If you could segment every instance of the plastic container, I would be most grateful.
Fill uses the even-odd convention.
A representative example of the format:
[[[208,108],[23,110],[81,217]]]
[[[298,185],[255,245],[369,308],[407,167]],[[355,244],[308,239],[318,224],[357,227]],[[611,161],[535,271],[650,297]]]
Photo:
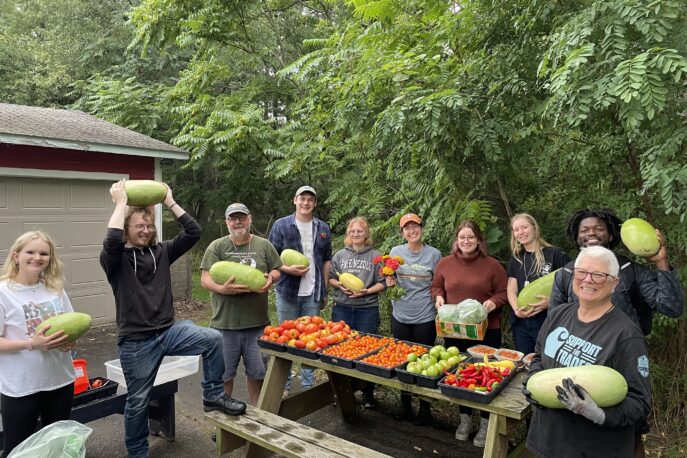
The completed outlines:
[[[161,364],[154,382],[156,386],[197,373],[199,368],[199,355],[192,356],[165,356]],[[108,379],[113,380],[117,382],[125,388],[126,384],[122,371],[120,359],[105,362]]]
[[[476,360],[483,360],[484,354],[487,354],[487,356],[491,357],[495,355],[498,349],[489,346],[483,345],[477,345],[467,349],[467,351],[470,355],[472,357]]]
[[[91,402],[95,400],[107,397],[115,394],[118,388],[119,384],[116,382],[103,377],[96,377],[89,380],[91,387],[89,390],[74,396],[72,406],[74,407]],[[102,385],[95,388],[92,387],[97,380],[101,381]]]
[[[258,338],[258,346],[264,348],[272,350],[279,352],[285,352],[286,350],[286,345],[260,338],[259,340]]]
[[[309,359],[314,359],[312,360],[318,359],[319,355],[317,351],[309,350],[305,348],[300,348],[286,345],[286,352],[294,355]]]
[[[460,398],[479,403],[487,404],[491,402],[510,381],[514,378],[516,371],[512,370],[509,375],[505,377],[501,383],[494,389],[490,392],[481,392],[451,385],[443,384],[445,377],[444,377],[438,382],[438,386],[442,394],[452,397]],[[450,372],[455,373],[456,370],[462,367],[460,364],[459,367]]]
[[[497,360],[502,361],[507,360],[512,362],[517,363],[522,360],[524,354],[518,351],[509,349],[501,348],[494,355]]]
[[[73,364],[76,377],[74,383],[74,394],[77,395],[86,391],[90,388],[90,384],[87,369],[87,361],[84,359],[74,359]]]

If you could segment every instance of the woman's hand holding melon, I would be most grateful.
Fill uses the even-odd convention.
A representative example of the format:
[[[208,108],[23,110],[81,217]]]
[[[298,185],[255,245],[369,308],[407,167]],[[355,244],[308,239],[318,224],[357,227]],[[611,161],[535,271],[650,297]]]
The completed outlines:
[[[29,343],[29,348],[33,350],[50,350],[58,348],[66,344],[67,336],[63,333],[65,332],[61,330],[46,337],[45,333],[50,327],[49,325],[35,333],[33,337],[30,338]]]

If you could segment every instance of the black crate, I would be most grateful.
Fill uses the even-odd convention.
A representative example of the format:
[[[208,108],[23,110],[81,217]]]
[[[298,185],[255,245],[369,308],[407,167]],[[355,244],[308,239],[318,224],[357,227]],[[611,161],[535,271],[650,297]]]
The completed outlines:
[[[364,358],[377,352],[370,352],[369,354],[361,356],[360,358],[355,361],[355,366],[356,370],[374,375],[381,377],[388,378],[393,378],[395,374],[395,368],[386,368],[379,366],[363,362],[359,360]]]
[[[447,385],[443,383],[444,377],[439,381],[438,386],[443,395],[460,398],[479,403],[490,403],[500,392],[514,377],[517,371],[515,370],[511,370],[508,376],[504,378],[502,382],[494,389],[490,392],[479,392],[460,387],[456,387],[451,385]],[[459,368],[464,367],[460,365],[451,372],[455,372]]]
[[[95,400],[104,398],[115,394],[118,388],[118,383],[103,377],[96,377],[89,379],[89,387],[97,380],[102,380],[103,385],[97,388],[90,388],[81,393],[74,395],[72,406],[73,407],[89,403]]]
[[[286,352],[291,354],[309,359],[318,359],[319,355],[317,351],[313,351],[305,348],[300,348],[286,345]]]
[[[406,369],[408,363],[406,362],[396,367],[396,375],[399,381],[409,384],[416,384],[416,375],[420,375],[418,374],[411,373],[404,369]]]
[[[279,352],[285,352],[286,350],[286,345],[277,343],[269,340],[259,339],[258,340],[258,346]]]

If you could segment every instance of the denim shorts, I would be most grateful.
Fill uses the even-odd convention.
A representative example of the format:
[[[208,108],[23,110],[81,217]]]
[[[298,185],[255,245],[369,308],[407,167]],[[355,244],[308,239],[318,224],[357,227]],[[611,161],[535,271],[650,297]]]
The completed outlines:
[[[259,337],[263,334],[264,327],[260,327],[238,330],[221,330],[223,343],[223,350],[225,369],[223,380],[226,382],[234,379],[236,375],[239,362],[242,356],[247,378],[259,380],[264,379],[266,371],[266,363],[257,343]]]

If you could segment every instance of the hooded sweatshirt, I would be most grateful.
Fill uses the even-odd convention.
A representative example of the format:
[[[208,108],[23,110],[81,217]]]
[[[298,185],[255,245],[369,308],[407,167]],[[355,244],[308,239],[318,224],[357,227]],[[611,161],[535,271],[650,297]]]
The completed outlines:
[[[108,228],[100,257],[100,262],[114,293],[116,308],[116,318],[119,338],[144,339],[174,324],[174,315],[170,269],[170,265],[196,244],[201,235],[201,228],[191,216],[186,213],[177,218],[183,228],[182,232],[174,239],[143,248],[125,247],[124,233],[122,229]]]
[[[369,245],[358,251],[354,250],[351,246],[347,246],[339,251],[332,257],[330,273],[330,278],[338,279],[338,274],[347,273],[353,274],[361,280],[367,289],[371,288],[374,284],[379,283],[385,285],[385,281],[383,276],[372,262],[375,257],[379,256],[379,252]],[[355,298],[351,298],[338,288],[336,288],[333,295],[334,303],[349,306],[362,306],[367,307],[374,306],[378,306],[378,294],[370,294]]]

